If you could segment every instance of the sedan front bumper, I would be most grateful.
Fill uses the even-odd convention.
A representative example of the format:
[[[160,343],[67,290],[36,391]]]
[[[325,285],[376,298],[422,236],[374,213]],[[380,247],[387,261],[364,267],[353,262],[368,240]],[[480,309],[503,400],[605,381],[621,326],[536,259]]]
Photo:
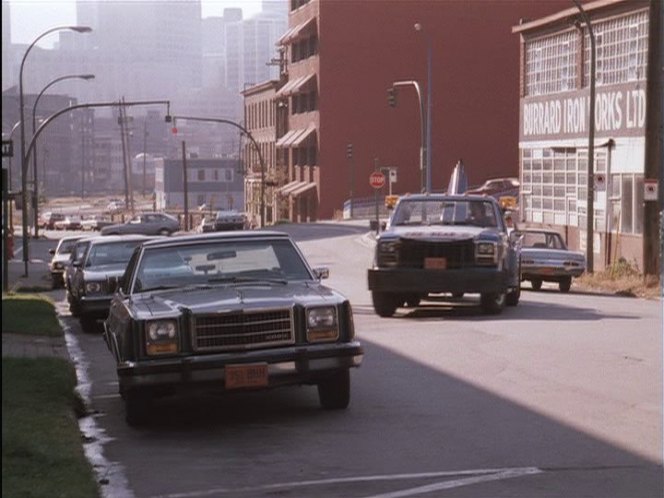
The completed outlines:
[[[118,365],[117,370],[121,391],[134,388],[157,387],[189,387],[196,384],[211,384],[218,389],[224,390],[227,366],[266,364],[268,373],[268,387],[275,387],[280,385],[307,384],[313,383],[333,372],[361,366],[364,350],[358,342],[297,346],[268,350],[188,356],[177,358],[159,358],[124,362]]]

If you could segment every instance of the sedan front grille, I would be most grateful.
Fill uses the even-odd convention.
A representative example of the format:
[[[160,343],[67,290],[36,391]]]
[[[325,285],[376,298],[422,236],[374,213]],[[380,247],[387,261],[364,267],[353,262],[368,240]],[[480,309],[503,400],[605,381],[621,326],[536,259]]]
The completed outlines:
[[[193,350],[202,352],[217,351],[243,350],[294,344],[294,330],[292,309],[276,309],[249,311],[203,315],[193,317]]]

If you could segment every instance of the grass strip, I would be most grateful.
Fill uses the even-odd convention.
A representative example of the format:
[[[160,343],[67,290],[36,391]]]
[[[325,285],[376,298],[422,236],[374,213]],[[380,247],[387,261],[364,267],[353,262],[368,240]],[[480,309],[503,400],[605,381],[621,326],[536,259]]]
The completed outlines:
[[[79,395],[75,392],[76,376],[73,366],[67,361],[57,358],[26,359],[4,357],[2,364],[2,496],[13,497],[46,497],[91,498],[100,496],[94,472],[84,453],[76,413],[81,413],[83,407]]]
[[[63,332],[58,320],[53,303],[48,297],[38,294],[8,294],[2,296],[2,332],[31,335],[62,336]]]

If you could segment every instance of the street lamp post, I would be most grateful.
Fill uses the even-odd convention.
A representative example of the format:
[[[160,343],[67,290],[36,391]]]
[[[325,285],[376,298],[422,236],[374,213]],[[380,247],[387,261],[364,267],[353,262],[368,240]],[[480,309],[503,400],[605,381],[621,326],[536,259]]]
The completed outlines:
[[[587,177],[586,242],[586,250],[587,272],[592,274],[594,270],[594,158],[595,115],[596,60],[596,49],[595,38],[590,19],[578,0],[573,0],[588,30],[590,42],[590,89],[588,146]]]
[[[28,202],[27,189],[27,166],[25,146],[25,127],[21,125],[21,173],[22,195],[23,206],[22,217],[23,245],[23,256],[25,277],[28,277],[28,271],[29,253],[27,231],[28,231],[27,206]],[[64,30],[72,30],[79,33],[83,33],[93,31],[89,26],[59,26],[47,30],[40,35],[30,44],[23,57],[20,65],[19,76],[19,100],[20,122],[24,124],[24,102],[23,79],[23,71],[26,59],[31,50],[40,39],[53,32]]]
[[[427,139],[424,104],[419,83],[413,80],[408,80],[406,81],[399,81],[393,82],[393,88],[404,86],[413,86],[416,91],[418,99],[420,115],[421,133],[420,158],[421,189],[424,193],[427,189],[426,159],[429,155],[426,153],[427,147]],[[394,102],[391,98],[389,102],[391,106],[396,106],[396,95],[394,96]],[[389,93],[389,97],[393,97],[393,95]]]
[[[427,86],[426,109],[426,181],[425,192],[430,193],[432,189],[432,174],[431,159],[432,153],[431,137],[432,105],[432,48],[431,39],[428,33],[424,32],[421,23],[415,23],[414,27],[416,31],[424,33],[427,43]]]
[[[61,81],[68,79],[81,79],[88,80],[96,78],[93,74],[74,74],[70,75],[67,75],[54,79],[43,88],[35,100],[32,111],[32,135],[34,136],[36,129],[36,112],[39,101],[48,88]],[[33,153],[33,188],[34,224],[34,237],[38,238],[38,170],[37,149],[35,145],[35,149]]]

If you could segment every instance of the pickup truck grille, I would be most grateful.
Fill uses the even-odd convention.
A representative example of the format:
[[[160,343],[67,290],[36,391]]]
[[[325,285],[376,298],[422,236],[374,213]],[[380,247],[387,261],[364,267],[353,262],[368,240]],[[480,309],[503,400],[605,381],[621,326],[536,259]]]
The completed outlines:
[[[203,315],[193,317],[193,349],[200,352],[217,351],[244,350],[285,345],[294,343],[294,330],[292,309],[279,309],[248,311]]]
[[[474,254],[475,248],[472,239],[457,241],[439,241],[433,242],[417,240],[402,239],[399,250],[398,263],[398,267],[409,268],[424,268],[424,262],[425,258],[446,258],[446,265],[447,269],[456,269],[473,266],[474,262]]]

